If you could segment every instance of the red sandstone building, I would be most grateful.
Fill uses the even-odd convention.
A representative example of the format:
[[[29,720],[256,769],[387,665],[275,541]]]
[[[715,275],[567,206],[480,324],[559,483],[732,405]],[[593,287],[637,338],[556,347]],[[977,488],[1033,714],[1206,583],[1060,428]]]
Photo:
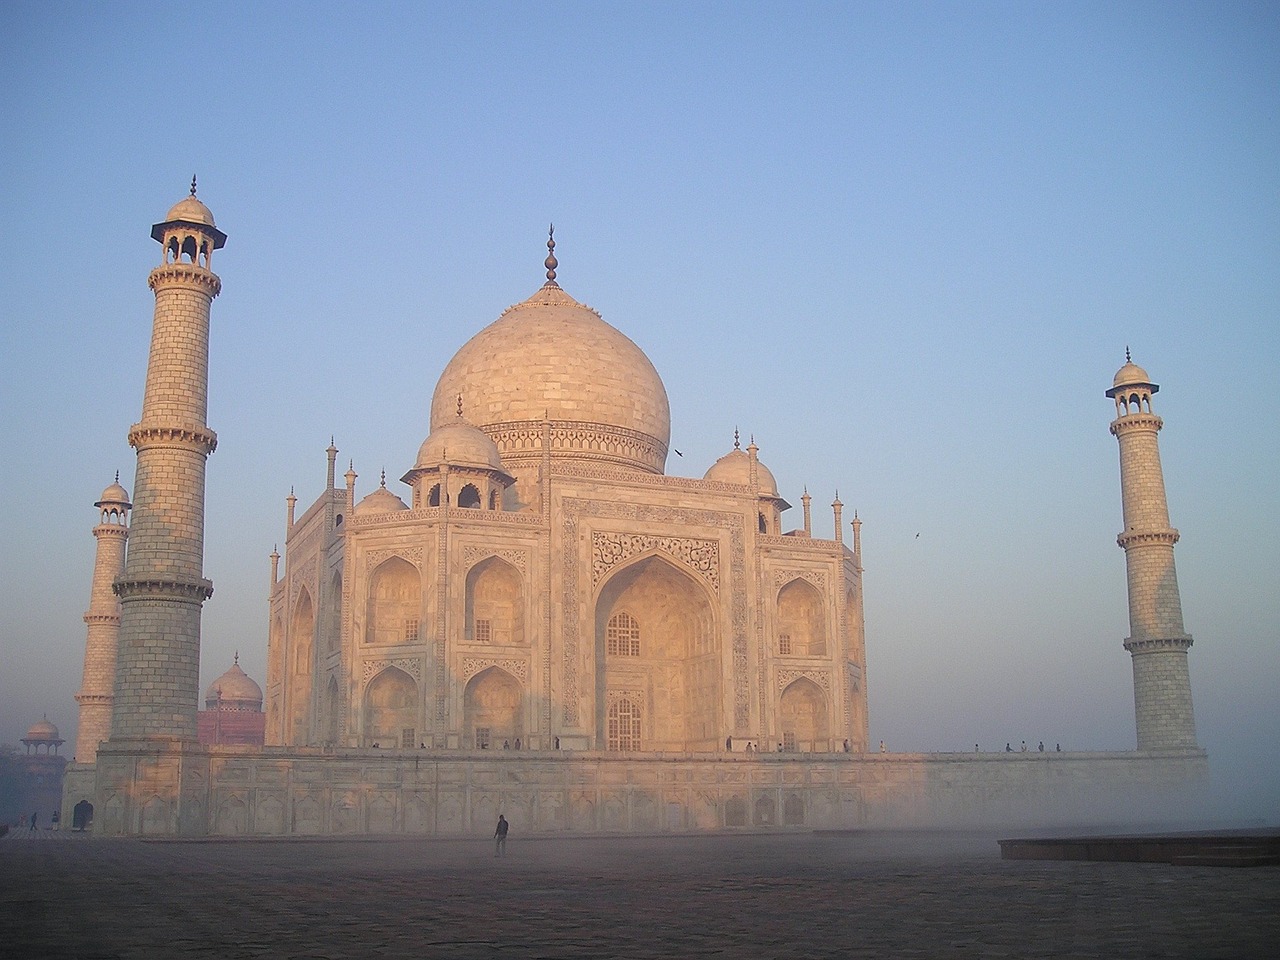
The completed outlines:
[[[247,745],[262,746],[264,742],[265,716],[262,709],[263,695],[260,686],[238,666],[238,652],[232,667],[214,681],[206,692],[206,709],[198,712],[197,727],[199,742],[208,745]]]

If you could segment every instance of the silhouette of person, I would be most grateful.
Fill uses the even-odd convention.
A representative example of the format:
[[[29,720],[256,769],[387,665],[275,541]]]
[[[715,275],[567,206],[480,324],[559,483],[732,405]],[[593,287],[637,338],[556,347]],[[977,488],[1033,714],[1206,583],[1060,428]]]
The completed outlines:
[[[29,823],[29,828],[28,832],[34,832],[37,828],[38,812],[32,812]]]
[[[505,846],[508,833],[509,825],[504,816],[500,814],[497,823],[494,836],[495,840],[495,857],[505,856]]]

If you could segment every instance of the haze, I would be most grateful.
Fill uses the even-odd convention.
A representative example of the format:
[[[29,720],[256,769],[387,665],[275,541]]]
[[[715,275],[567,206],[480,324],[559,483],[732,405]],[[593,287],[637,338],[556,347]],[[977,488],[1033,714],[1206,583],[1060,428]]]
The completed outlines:
[[[540,285],[547,222],[555,221],[560,284],[643,347],[664,379],[673,411],[669,473],[698,476],[742,434],[754,437],[799,527],[802,490],[814,495],[814,534],[831,537],[831,499],[863,518],[871,739],[894,751],[1030,748],[1132,749],[1134,738],[1117,457],[1106,390],[1127,346],[1160,386],[1161,445],[1181,586],[1200,743],[1209,750],[1223,818],[1274,823],[1280,792],[1280,494],[1280,335],[1280,10],[1269,4],[476,4],[73,5],[14,2],[1,9],[0,314],[6,332],[0,394],[7,534],[0,560],[0,741],[14,743],[44,713],[74,742],[98,497],[116,473],[132,492],[134,457],[124,438],[140,410],[153,301],[145,279],[161,254],[148,231],[185,192],[192,173],[229,242],[213,264],[225,286],[213,308],[210,419],[220,444],[209,463],[205,572],[216,586],[203,618],[202,688],[240,656],[246,671],[265,682],[268,554],[284,537],[285,497],[294,486],[303,509],[322,491],[329,436],[360,475],[357,497],[405,472],[427,431],[430,395],[443,365],[471,335]]]

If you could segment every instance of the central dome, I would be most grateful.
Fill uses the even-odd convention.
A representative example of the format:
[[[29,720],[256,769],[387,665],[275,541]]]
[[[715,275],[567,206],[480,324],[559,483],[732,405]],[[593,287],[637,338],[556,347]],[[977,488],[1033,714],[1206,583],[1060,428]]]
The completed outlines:
[[[465,416],[496,443],[503,462],[512,467],[542,458],[544,419],[550,421],[551,456],[558,461],[600,462],[662,474],[669,442],[670,417],[667,393],[655,368],[638,345],[604,321],[596,311],[576,301],[551,281],[525,301],[508,308],[498,319],[471,338],[448,363],[437,384],[431,406],[431,431],[454,422],[460,397]]]

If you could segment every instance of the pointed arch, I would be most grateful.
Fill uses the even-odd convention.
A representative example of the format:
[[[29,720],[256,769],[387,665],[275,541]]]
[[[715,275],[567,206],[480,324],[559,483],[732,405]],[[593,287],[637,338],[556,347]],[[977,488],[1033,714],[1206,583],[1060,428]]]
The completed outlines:
[[[409,674],[395,667],[387,667],[376,675],[365,688],[363,700],[363,741],[366,746],[377,744],[381,747],[392,748],[406,744],[411,746],[416,742],[418,710],[418,686]]]
[[[788,751],[813,752],[827,752],[830,748],[829,711],[827,695],[819,686],[807,677],[800,677],[790,683],[782,692],[779,703],[779,726],[784,746]]]
[[[522,646],[528,642],[525,624],[523,580],[518,570],[511,564],[496,555],[487,557],[471,567],[467,574],[465,589],[465,622],[466,640],[471,643]]]
[[[508,672],[495,665],[473,676],[466,685],[463,705],[465,746],[474,749],[501,748],[504,742],[511,744],[518,738],[524,739],[524,691],[519,681]]]
[[[365,630],[365,643],[383,645],[394,645],[419,642],[421,635],[422,586],[420,573],[416,567],[403,558],[396,556],[387,559],[374,570],[368,581],[367,612]]]
[[[297,745],[306,744],[308,740],[314,670],[314,643],[316,622],[315,609],[310,593],[304,585],[300,591],[292,612],[289,631],[290,653],[288,664],[289,706],[288,742]]]
[[[655,551],[637,556],[610,573],[600,586],[594,611],[595,631],[596,738],[602,749],[610,743],[610,709],[620,691],[626,691],[644,720],[646,749],[712,751],[720,741],[725,729],[722,683],[722,657],[716,625],[716,607],[705,583],[666,555]]]
[[[793,654],[799,656],[826,656],[828,652],[825,603],[822,594],[807,580],[795,578],[781,588],[777,596],[777,626],[778,649],[780,655]]]

